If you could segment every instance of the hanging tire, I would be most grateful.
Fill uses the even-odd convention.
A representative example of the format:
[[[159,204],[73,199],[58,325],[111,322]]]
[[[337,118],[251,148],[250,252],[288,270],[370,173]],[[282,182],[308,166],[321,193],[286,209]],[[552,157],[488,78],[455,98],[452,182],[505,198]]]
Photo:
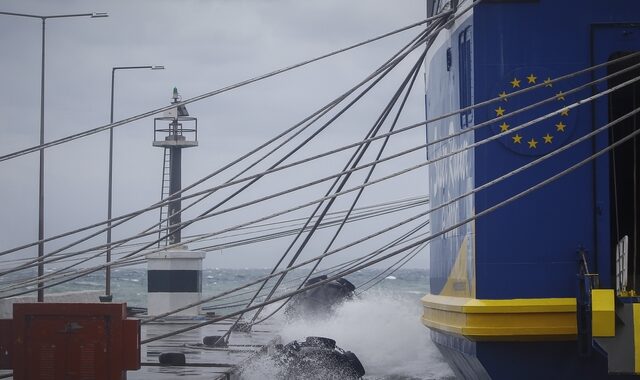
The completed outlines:
[[[203,339],[203,343],[205,346],[212,347],[227,347],[228,345],[226,341],[223,336],[205,336]]]
[[[182,366],[186,365],[186,358],[184,353],[168,352],[170,353],[161,353],[159,356],[159,364],[167,366]]]

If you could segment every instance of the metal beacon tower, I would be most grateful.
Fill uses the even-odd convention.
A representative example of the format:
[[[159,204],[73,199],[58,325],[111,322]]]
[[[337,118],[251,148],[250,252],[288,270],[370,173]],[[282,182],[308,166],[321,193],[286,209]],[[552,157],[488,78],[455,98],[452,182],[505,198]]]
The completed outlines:
[[[160,208],[159,240],[158,247],[166,246],[165,250],[147,255],[148,265],[148,316],[157,315],[200,301],[202,290],[202,261],[206,255],[202,252],[189,251],[186,246],[181,245],[181,199],[175,199]],[[164,148],[164,157],[162,183],[162,200],[166,200],[173,194],[181,190],[181,171],[182,149],[197,146],[197,119],[188,115],[185,105],[180,105],[168,111],[161,117],[154,119],[154,137],[153,146]],[[200,306],[187,309],[173,315],[181,317],[189,317],[199,315]],[[181,99],[176,88],[173,88],[172,104],[178,104]]]

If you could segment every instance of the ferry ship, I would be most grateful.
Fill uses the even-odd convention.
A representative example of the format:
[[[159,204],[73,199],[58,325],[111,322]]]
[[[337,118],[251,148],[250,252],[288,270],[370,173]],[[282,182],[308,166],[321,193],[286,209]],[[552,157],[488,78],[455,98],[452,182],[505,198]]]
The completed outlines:
[[[340,50],[185,100],[174,90],[171,104],[93,129],[1,156],[0,163],[154,115],[154,146],[164,148],[161,201],[127,214],[72,231],[17,247],[3,247],[0,257],[77,233],[85,234],[69,245],[5,270],[0,276],[38,267],[38,277],[2,282],[1,300],[59,285],[105,269],[105,293],[100,303],[71,307],[66,304],[18,306],[14,319],[0,320],[0,368],[16,371],[0,373],[0,378],[43,378],[54,372],[79,374],[62,359],[53,364],[53,348],[64,357],[81,357],[69,363],[95,375],[123,378],[127,370],[148,369],[131,375],[146,378],[187,373],[147,370],[162,365],[184,368],[225,368],[216,374],[228,379],[245,357],[230,360],[228,353],[248,354],[242,347],[257,351],[272,341],[242,341],[254,326],[266,321],[284,306],[259,318],[264,307],[288,299],[390,258],[407,253],[384,274],[430,242],[430,294],[423,297],[423,325],[460,379],[618,378],[635,377],[640,371],[640,302],[637,295],[638,181],[636,127],[640,73],[640,3],[632,0],[463,0],[427,0],[428,19]],[[181,182],[181,149],[197,146],[197,121],[187,113],[185,105],[262,80],[426,23],[426,29],[369,76],[305,119],[253,151],[183,188]],[[394,156],[382,156],[388,137],[401,132],[394,129],[425,57],[426,121],[402,129],[426,127],[427,160],[413,168],[429,166],[429,200],[418,198],[375,205],[374,217],[405,207],[430,207],[393,225],[382,224],[340,247],[332,246],[345,223],[358,218],[353,213],[363,188],[409,171],[410,167],[370,181],[375,165]],[[316,204],[315,212],[291,230],[232,241],[228,245],[246,244],[284,236],[296,236],[269,275],[213,295],[202,293],[202,261],[205,254],[223,246],[203,242]],[[293,162],[284,161],[320,133],[413,51],[422,49],[426,48],[372,127],[358,142]],[[340,172],[274,193],[239,204],[221,206],[264,176],[358,146],[357,151]],[[210,227],[205,234],[182,237],[181,231],[193,223],[283,195],[329,180],[336,181],[325,195],[268,216],[251,212],[239,225]],[[132,319],[133,311],[111,300],[109,267],[147,263],[149,307],[143,321]],[[160,211],[160,222],[135,235],[71,253],[67,250],[143,213]],[[315,231],[324,227],[335,197],[359,192],[333,222],[340,227],[322,253],[305,261],[298,259]],[[430,214],[430,219],[387,244],[361,256],[358,251],[335,266],[315,271],[324,258],[376,237],[394,235],[389,231]],[[268,169],[244,174],[291,140],[326,114],[331,119],[292,146]],[[106,258],[106,263],[77,269],[74,263],[54,273],[43,273],[44,265],[86,254],[76,261]],[[249,165],[235,176],[194,194],[193,188],[238,163]],[[195,217],[181,214],[185,209],[234,184],[241,188],[228,197],[224,192]],[[276,293],[286,274],[304,266],[312,267],[287,290]],[[335,346],[333,339],[312,337],[288,347]],[[371,142],[385,138],[374,161],[361,158]],[[404,98],[387,133],[379,132],[404,91]],[[156,233],[159,237],[119,251],[112,261],[110,251]],[[370,170],[366,178],[350,188],[349,175],[359,169]],[[201,306],[224,311],[230,304],[241,309],[203,315]],[[218,357],[197,358],[203,351],[224,352],[225,363]],[[48,344],[61,334],[67,334],[72,345]],[[283,142],[261,158],[249,158],[254,152]],[[176,335],[199,331],[176,347]],[[92,330],[83,330],[79,320],[89,320]],[[413,237],[428,223],[431,231]],[[197,343],[207,326],[211,334]],[[396,154],[424,150],[420,146]],[[335,108],[352,94],[355,99]],[[113,67],[113,71],[141,66]],[[255,311],[250,321],[242,316]],[[184,210],[180,202],[191,199]],[[232,295],[245,297],[229,302]]]
[[[431,244],[430,269],[430,293],[423,298],[423,324],[430,328],[430,335],[460,379],[594,379],[635,377],[640,371],[640,305],[637,295],[638,167],[637,110],[640,99],[640,86],[634,80],[640,73],[640,2],[587,0],[497,0],[476,2],[427,0],[429,16],[451,11],[448,24],[443,25],[426,58],[426,109],[430,158],[450,154],[430,167],[429,183],[432,206],[431,227],[435,237]]]

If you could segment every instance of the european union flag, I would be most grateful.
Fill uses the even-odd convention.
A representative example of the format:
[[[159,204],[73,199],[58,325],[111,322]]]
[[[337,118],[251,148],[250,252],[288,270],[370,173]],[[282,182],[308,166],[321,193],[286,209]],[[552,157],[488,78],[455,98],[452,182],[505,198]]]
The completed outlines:
[[[496,96],[502,99],[489,109],[489,120],[501,116],[507,117],[491,125],[494,133],[508,132],[514,128],[539,117],[549,114],[554,113],[552,117],[517,131],[510,133],[499,139],[504,146],[519,154],[534,156],[544,155],[556,149],[566,142],[575,127],[575,109],[565,108],[572,102],[563,87],[563,83],[551,83],[554,77],[547,68],[536,67],[524,67],[515,70],[506,75],[497,86]],[[553,100],[516,115],[509,115],[515,111],[548,98],[554,98]],[[511,93],[540,84],[542,86],[512,97],[507,97]]]

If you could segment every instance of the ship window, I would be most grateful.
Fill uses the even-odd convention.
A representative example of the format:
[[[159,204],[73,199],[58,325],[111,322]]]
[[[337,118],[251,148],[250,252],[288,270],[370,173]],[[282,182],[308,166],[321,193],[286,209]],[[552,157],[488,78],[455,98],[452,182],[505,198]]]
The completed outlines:
[[[434,12],[436,8],[436,0],[427,0],[427,17],[431,17],[434,16]]]
[[[471,106],[473,101],[472,92],[472,48],[471,44],[472,30],[470,25],[459,34],[459,44],[458,48],[459,56],[459,83],[460,105],[461,109]],[[461,128],[466,128],[470,126],[473,121],[473,114],[472,109],[461,113],[460,112]]]

